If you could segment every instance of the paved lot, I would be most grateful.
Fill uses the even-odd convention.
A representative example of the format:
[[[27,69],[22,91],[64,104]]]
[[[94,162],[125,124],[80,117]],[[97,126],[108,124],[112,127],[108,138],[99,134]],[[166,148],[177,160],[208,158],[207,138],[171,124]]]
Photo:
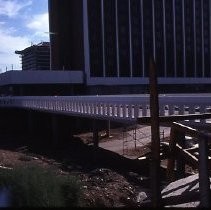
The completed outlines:
[[[143,126],[138,128],[137,127],[136,132],[134,129],[123,132],[124,131],[119,131],[119,133],[118,137],[112,137],[112,130],[111,133],[111,137],[109,141],[101,142],[100,141],[99,146],[105,149],[118,153],[122,155],[124,154],[124,149],[135,149],[135,145],[136,147],[137,148],[143,146],[151,142],[151,126]],[[161,142],[163,137],[168,137],[170,134],[170,127],[160,127],[161,137]]]

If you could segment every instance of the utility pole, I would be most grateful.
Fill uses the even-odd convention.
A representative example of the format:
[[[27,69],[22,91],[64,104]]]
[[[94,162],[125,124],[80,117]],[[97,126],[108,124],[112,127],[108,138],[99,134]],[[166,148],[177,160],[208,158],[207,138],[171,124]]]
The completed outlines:
[[[151,123],[151,155],[152,153],[151,160],[151,170],[150,168],[151,175],[150,173],[151,183],[152,203],[152,207],[159,207],[161,206],[161,202],[160,177],[160,138],[159,117],[159,103],[158,96],[157,77],[155,61],[151,58],[150,60],[149,73],[150,96],[150,103]]]

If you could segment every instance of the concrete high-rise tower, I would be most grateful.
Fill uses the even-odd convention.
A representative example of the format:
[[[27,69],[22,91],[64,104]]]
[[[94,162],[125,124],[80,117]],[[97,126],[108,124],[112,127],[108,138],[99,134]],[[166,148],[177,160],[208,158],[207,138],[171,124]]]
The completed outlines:
[[[15,53],[20,55],[22,64],[22,70],[26,71],[31,70],[49,70],[50,66],[50,51],[49,42],[42,42],[36,45],[33,45],[24,49],[25,50],[19,50],[15,51]]]
[[[206,83],[211,76],[211,18],[211,4],[210,0],[61,0],[49,0],[49,10],[51,39],[51,51],[52,69],[71,70],[71,69],[84,71],[85,78],[88,85],[130,85],[147,84],[149,61],[150,57],[154,57],[157,65],[159,80],[160,84],[171,84]]]

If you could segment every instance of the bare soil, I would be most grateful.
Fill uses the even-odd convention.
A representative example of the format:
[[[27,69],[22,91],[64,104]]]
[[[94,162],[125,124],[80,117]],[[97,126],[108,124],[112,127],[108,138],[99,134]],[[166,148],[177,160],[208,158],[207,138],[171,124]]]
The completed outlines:
[[[73,144],[68,144],[60,148],[41,147],[40,145],[30,145],[22,143],[12,143],[13,139],[24,138],[19,136],[14,137],[14,135],[4,136],[4,135],[0,137],[1,141],[0,150],[0,167],[6,170],[19,165],[30,165],[35,164],[45,168],[53,168],[57,174],[65,175],[71,175],[75,176],[80,180],[82,188],[81,206],[86,207],[138,207],[141,203],[149,194],[149,181],[147,177],[138,173],[126,170],[125,171],[117,168],[107,167],[96,160],[93,161],[93,156],[87,152],[87,149],[79,149],[79,147],[82,142],[78,137]]]
[[[43,142],[51,142],[51,139],[44,139],[36,137],[30,137],[20,134],[4,133],[0,133],[0,169],[8,170],[20,165],[25,166],[35,164],[45,168],[50,168],[54,170],[56,174],[65,176],[70,175],[76,176],[81,183],[82,195],[80,199],[82,207],[141,207],[144,200],[150,200],[150,187],[149,174],[147,171],[149,167],[149,163],[145,163],[137,160],[138,157],[145,155],[147,156],[150,152],[150,144],[146,144],[135,148],[130,148],[126,151],[127,153],[126,158],[116,153],[100,148],[93,148],[92,133],[87,133],[77,136],[73,139],[68,139],[61,147],[54,147],[50,144],[44,145]],[[122,133],[118,130],[112,130],[112,137],[106,137],[103,131],[100,136],[100,142],[107,142],[119,139]],[[162,187],[167,186],[165,171],[161,175]],[[190,173],[195,172],[191,167],[186,166],[186,172]],[[162,167],[165,168],[167,163],[164,159],[161,163]],[[168,137],[162,140],[165,141],[169,141]],[[136,162],[140,162],[139,166]]]

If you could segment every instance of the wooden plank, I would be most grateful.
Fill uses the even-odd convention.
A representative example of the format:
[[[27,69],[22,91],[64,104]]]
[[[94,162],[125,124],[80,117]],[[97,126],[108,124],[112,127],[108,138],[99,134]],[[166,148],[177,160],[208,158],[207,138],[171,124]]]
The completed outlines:
[[[190,127],[194,128],[198,130],[206,130],[210,132],[211,132],[211,124],[209,123],[205,123],[203,119],[203,123],[202,120],[200,122],[196,122],[193,120],[189,120],[191,121],[185,121],[181,123],[183,124]]]
[[[199,162],[197,158],[186,150],[182,148],[179,144],[176,144],[176,150],[177,156],[181,157],[186,163],[195,168],[198,168],[199,164]]]
[[[195,129],[191,127],[185,125],[181,123],[174,122],[173,124],[172,122],[172,127],[178,130],[179,131],[184,132],[186,134],[192,136],[190,137],[194,137],[198,139],[200,140],[198,141],[205,139],[210,138],[211,141],[211,134],[206,132],[199,131],[198,129]]]
[[[198,151],[199,147],[198,144],[194,145],[193,147],[185,149],[186,151],[190,152],[194,152]]]
[[[199,119],[207,119],[211,118],[211,114],[209,113],[206,113],[202,114],[195,114],[181,115],[177,115],[163,116],[159,116],[159,121],[160,123],[165,122],[171,122],[178,121]],[[137,123],[140,124],[149,124],[151,121],[150,117],[139,117],[141,118],[137,118]]]
[[[173,207],[177,207],[175,208],[182,207],[197,207],[199,204],[200,199],[199,188],[199,183],[198,174],[194,174],[196,175],[191,175],[182,179],[180,179],[170,183],[166,186],[164,188],[162,191],[162,197],[164,202],[164,206]]]
[[[195,202],[199,201],[199,199],[200,193],[198,192],[189,192],[189,193],[184,195],[184,194],[162,198],[163,205],[164,207],[168,206],[169,207],[173,206],[174,209],[174,205],[177,205],[187,203]],[[150,200],[145,200],[147,201],[143,201],[140,206],[141,208],[146,207],[150,208],[151,207],[150,203],[151,204]]]
[[[188,151],[190,150],[182,148],[179,144],[176,144],[176,149],[175,154],[176,152],[175,156],[179,156],[178,155],[182,157],[186,162],[186,163],[195,168],[198,168],[198,163],[199,165],[198,158],[191,154],[191,153],[189,152],[193,150]],[[169,148],[169,143],[167,142],[162,142],[162,146],[164,147],[165,154],[167,158],[168,159],[170,155]],[[194,148],[195,150],[195,147]]]
[[[171,157],[168,161],[167,168],[168,176],[171,180],[172,178],[172,174],[174,170],[175,163],[173,155],[175,155],[175,149],[176,147],[179,153],[179,157],[183,157],[186,161],[189,160],[191,164],[192,164],[197,167],[198,165],[199,169],[199,178],[200,200],[200,206],[203,207],[210,207],[211,205],[210,194],[211,196],[210,189],[209,171],[208,168],[208,139],[210,139],[211,135],[208,133],[197,130],[183,124],[174,122],[172,125],[171,130],[170,141],[169,145],[170,147]],[[186,150],[185,150],[178,144],[176,144],[176,138],[178,138],[179,137],[175,135],[181,132],[182,132],[198,139],[199,141],[199,161],[194,157]]]
[[[200,193],[198,192],[196,192],[192,191],[194,192],[189,192],[189,193],[184,195],[184,194],[179,195],[175,196],[171,196],[164,198],[163,199],[164,206],[175,205],[187,203],[191,202],[195,202],[199,200]]]

